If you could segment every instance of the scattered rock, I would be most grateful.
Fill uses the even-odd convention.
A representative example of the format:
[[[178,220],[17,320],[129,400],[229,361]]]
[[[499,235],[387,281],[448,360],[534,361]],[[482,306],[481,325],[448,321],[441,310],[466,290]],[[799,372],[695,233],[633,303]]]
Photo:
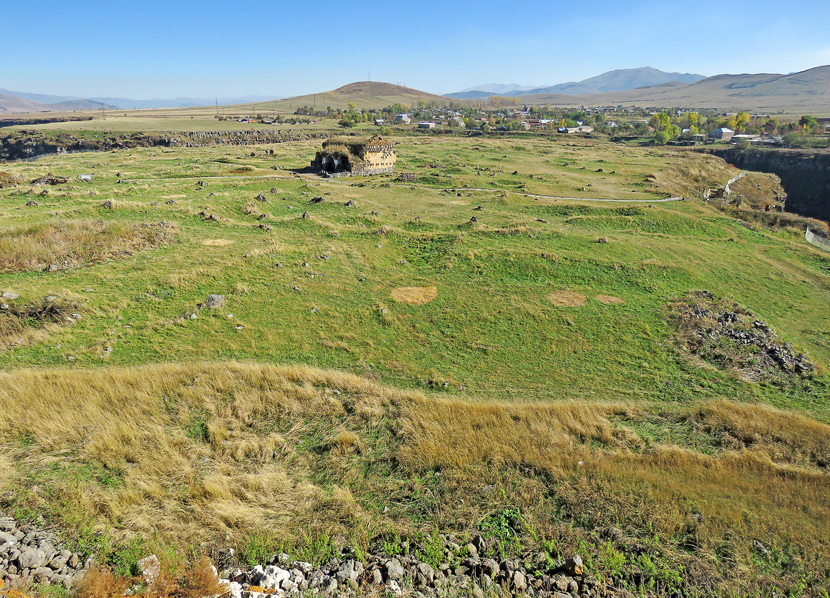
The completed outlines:
[[[152,586],[158,578],[161,572],[161,565],[157,556],[153,554],[138,561],[138,566],[142,576],[148,585]]]
[[[31,182],[32,185],[58,185],[67,183],[67,178],[58,176],[48,173],[47,175],[40,177],[36,179]]]
[[[224,295],[214,294],[209,294],[204,304],[204,307],[211,308],[218,308],[224,306],[225,297]]]
[[[111,200],[105,200],[101,205],[102,208],[107,209],[111,209],[113,208],[113,204]]]

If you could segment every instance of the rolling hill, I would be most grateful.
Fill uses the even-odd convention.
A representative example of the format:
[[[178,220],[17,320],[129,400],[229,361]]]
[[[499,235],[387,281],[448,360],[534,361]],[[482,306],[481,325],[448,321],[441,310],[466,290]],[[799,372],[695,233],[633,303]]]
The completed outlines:
[[[22,97],[8,93],[0,93],[0,113],[26,113],[49,112],[63,112],[79,110],[99,110],[103,103],[87,99],[69,99],[54,103],[45,103],[35,100]],[[103,104],[106,109],[115,109],[117,106],[105,103]]]
[[[523,101],[531,104],[586,105],[611,105],[616,104],[646,106],[685,107],[723,109],[747,109],[771,112],[786,111],[804,112],[808,111],[820,114],[830,114],[830,64],[787,75],[775,74],[754,74],[718,75],[688,84],[670,83],[637,89],[598,94],[573,95],[540,93],[522,96]]]
[[[447,97],[389,83],[364,81],[351,83],[330,91],[314,94],[310,94],[273,101],[239,105],[239,110],[263,110],[292,111],[301,106],[308,106],[324,109],[329,106],[335,109],[345,109],[351,102],[358,108],[381,108],[397,103],[407,106],[412,106],[422,100],[426,102],[437,102],[443,104],[449,102]]]

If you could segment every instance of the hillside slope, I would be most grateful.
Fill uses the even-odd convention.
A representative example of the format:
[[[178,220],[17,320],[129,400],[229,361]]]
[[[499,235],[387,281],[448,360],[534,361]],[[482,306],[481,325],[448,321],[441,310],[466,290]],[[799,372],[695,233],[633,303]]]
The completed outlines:
[[[367,81],[351,83],[331,91],[288,98],[276,101],[239,105],[239,110],[268,110],[289,111],[302,106],[308,106],[323,109],[329,106],[335,109],[345,109],[351,102],[358,108],[382,108],[397,103],[406,106],[415,106],[420,101],[447,104],[450,100],[446,97],[437,95],[402,86],[388,83]]]
[[[0,513],[60,531],[72,550],[92,555],[124,575],[137,573],[137,560],[155,552],[172,574],[188,570],[192,556],[235,554],[229,565],[266,565],[280,551],[316,564],[340,557],[363,558],[369,546],[390,556],[413,551],[446,576],[465,566],[479,578],[485,557],[496,573],[516,558],[534,576],[573,554],[618,598],[625,591],[646,597],[820,595],[827,585],[830,460],[830,255],[808,244],[796,218],[775,227],[745,221],[699,197],[741,172],[715,156],[662,147],[623,146],[601,140],[527,135],[462,137],[397,135],[397,173],[346,179],[324,178],[305,169],[320,147],[320,139],[227,146],[143,147],[50,156],[2,165],[13,185],[0,192]],[[456,536],[450,553],[434,540],[439,532]],[[536,579],[511,577],[512,589]]]
[[[830,114],[830,66],[822,66],[789,75],[763,74],[721,75],[707,78],[687,85],[668,84],[619,92],[576,96],[541,94],[523,96],[522,101],[535,104],[586,105],[606,105],[623,104],[628,105],[758,110],[772,112],[780,110],[795,111],[810,111],[821,115]]]

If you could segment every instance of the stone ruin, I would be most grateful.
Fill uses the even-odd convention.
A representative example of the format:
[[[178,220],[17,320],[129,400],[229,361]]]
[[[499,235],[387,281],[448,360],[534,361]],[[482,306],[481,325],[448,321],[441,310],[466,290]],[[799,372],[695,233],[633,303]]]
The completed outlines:
[[[366,139],[353,138],[347,137],[331,138],[323,142],[321,151],[317,152],[315,158],[311,163],[311,168],[329,176],[371,175],[395,172],[396,154],[394,146],[389,140],[376,136]]]

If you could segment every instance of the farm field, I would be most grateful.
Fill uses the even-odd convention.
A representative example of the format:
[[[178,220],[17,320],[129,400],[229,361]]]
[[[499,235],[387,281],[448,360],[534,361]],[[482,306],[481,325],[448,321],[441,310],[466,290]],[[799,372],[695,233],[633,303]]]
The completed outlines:
[[[0,166],[24,184],[0,190],[0,328],[0,490],[0,508],[24,517],[42,517],[123,573],[149,550],[167,551],[173,569],[197,552],[232,544],[247,558],[276,547],[325,555],[331,544],[369,545],[371,538],[481,530],[509,508],[521,512],[521,541],[559,555],[578,549],[607,584],[663,595],[709,595],[720,583],[736,596],[804,586],[804,595],[827,595],[830,435],[830,255],[806,243],[802,230],[747,225],[699,198],[741,172],[712,156],[663,148],[626,147],[595,138],[396,137],[396,174],[325,179],[307,169],[320,140],[256,146],[134,149],[47,157]],[[779,343],[771,362],[724,323],[737,321]],[[140,130],[237,125],[203,120],[191,127],[183,120],[149,121]],[[631,543],[613,546],[603,532],[618,527]],[[101,122],[116,131],[140,128],[130,119]],[[47,173],[68,179],[61,185],[29,185]],[[740,183],[748,194],[754,189],[752,174]],[[753,539],[770,549],[759,557]]]

